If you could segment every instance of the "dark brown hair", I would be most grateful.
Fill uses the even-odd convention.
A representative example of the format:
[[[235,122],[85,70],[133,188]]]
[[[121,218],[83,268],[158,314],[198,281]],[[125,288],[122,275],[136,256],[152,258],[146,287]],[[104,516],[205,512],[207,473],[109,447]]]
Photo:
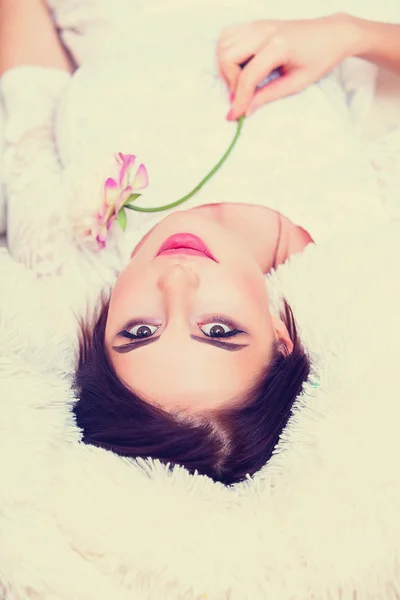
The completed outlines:
[[[291,353],[279,344],[274,345],[272,359],[245,398],[233,407],[224,408],[197,419],[173,415],[145,401],[122,383],[111,364],[104,343],[104,338],[109,302],[103,298],[101,309],[94,318],[94,325],[82,322],[78,365],[75,377],[75,386],[78,399],[74,407],[77,424],[83,432],[83,442],[104,448],[126,457],[151,457],[171,466],[178,464],[187,468],[192,473],[196,471],[224,484],[232,484],[254,474],[268,461],[291,414],[292,406],[310,372],[310,361],[299,340],[292,311],[286,302],[281,316],[287,327],[294,347]]]

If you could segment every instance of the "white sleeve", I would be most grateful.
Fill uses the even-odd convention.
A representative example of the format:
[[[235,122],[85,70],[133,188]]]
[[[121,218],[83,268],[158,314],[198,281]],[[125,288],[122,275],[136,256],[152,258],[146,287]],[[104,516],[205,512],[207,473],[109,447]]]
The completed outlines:
[[[56,146],[53,134],[53,118],[59,100],[70,81],[70,74],[56,69],[30,66],[8,70],[1,78],[0,85],[6,115],[5,130],[6,141],[5,162],[5,187],[7,198],[7,234],[9,251],[14,259],[25,264],[39,275],[59,274],[65,261],[66,254],[71,252],[71,233],[66,219],[65,194],[62,184],[62,171],[57,154]]]

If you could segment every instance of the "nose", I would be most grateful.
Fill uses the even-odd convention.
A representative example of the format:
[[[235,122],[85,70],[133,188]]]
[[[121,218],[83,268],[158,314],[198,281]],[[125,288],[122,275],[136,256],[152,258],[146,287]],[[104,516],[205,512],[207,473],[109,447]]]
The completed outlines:
[[[175,263],[167,266],[159,277],[158,282],[158,287],[162,290],[167,312],[170,319],[174,312],[179,313],[184,318],[185,310],[188,306],[191,296],[190,292],[196,290],[199,284],[199,278],[196,272],[187,266],[179,263]]]
[[[181,292],[185,290],[196,289],[199,283],[199,278],[196,272],[188,266],[178,263],[167,265],[167,266],[160,275],[158,281],[158,285],[160,289],[168,293],[172,293],[173,294]]]

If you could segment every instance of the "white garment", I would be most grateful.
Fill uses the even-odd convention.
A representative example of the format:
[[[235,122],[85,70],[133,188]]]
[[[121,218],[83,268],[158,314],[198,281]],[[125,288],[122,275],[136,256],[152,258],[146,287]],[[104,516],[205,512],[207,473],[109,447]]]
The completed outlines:
[[[11,70],[2,77],[1,86],[7,117],[7,137],[6,176],[8,195],[8,243],[12,255],[42,275],[72,272],[93,272],[93,256],[75,245],[68,218],[72,205],[84,208],[88,198],[101,198],[100,185],[111,174],[98,168],[117,151],[136,154],[147,166],[151,183],[140,200],[142,205],[155,206],[173,201],[193,188],[221,157],[234,135],[236,126],[224,119],[229,106],[224,85],[217,77],[215,61],[215,44],[225,12],[221,8],[219,19],[201,11],[180,11],[182,37],[173,36],[162,18],[156,20],[149,10],[135,24],[134,36],[126,37],[117,50],[111,51],[109,43],[103,57],[89,60],[72,78],[55,70],[27,67]],[[300,94],[265,107],[246,121],[236,148],[221,170],[183,209],[209,202],[243,202],[275,208],[308,230],[317,242],[342,232],[368,229],[387,222],[375,176],[363,146],[317,84]],[[119,270],[138,235],[154,221],[150,215],[130,212],[127,232],[122,236],[117,227],[109,249],[96,256],[96,271],[104,269],[102,276]],[[247,19],[252,14],[246,5]],[[158,220],[168,213],[159,213]]]

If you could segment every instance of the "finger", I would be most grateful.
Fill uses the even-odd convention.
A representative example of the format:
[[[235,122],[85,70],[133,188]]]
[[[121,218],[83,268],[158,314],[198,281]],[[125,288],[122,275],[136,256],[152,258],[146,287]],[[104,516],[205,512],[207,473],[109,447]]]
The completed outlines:
[[[227,83],[232,92],[235,92],[238,80],[241,73],[241,65],[252,59],[262,46],[262,42],[246,35],[241,35],[232,46],[223,50],[218,49],[217,56],[220,74]]]
[[[275,80],[263,88],[256,92],[246,112],[246,116],[249,116],[254,113],[257,109],[263,105],[291,95],[298,93],[307,87],[308,83],[308,80],[305,76],[304,72],[299,70],[300,71],[294,71]]]
[[[223,78],[231,92],[233,95],[236,88],[237,82],[241,72],[241,69],[239,65],[234,63],[225,63],[221,62],[219,65],[219,71],[222,78]]]
[[[242,26],[236,26],[238,27],[231,28],[228,33],[222,33],[219,39],[217,44],[218,48],[222,51],[228,49],[234,45],[242,38],[245,33],[245,28]]]
[[[246,113],[256,93],[257,85],[268,75],[275,69],[279,67],[283,64],[282,58],[280,54],[270,56],[266,56],[266,52],[262,51],[253,58],[240,73],[236,88],[235,99],[232,107],[232,111],[231,115],[232,119],[236,119]]]

